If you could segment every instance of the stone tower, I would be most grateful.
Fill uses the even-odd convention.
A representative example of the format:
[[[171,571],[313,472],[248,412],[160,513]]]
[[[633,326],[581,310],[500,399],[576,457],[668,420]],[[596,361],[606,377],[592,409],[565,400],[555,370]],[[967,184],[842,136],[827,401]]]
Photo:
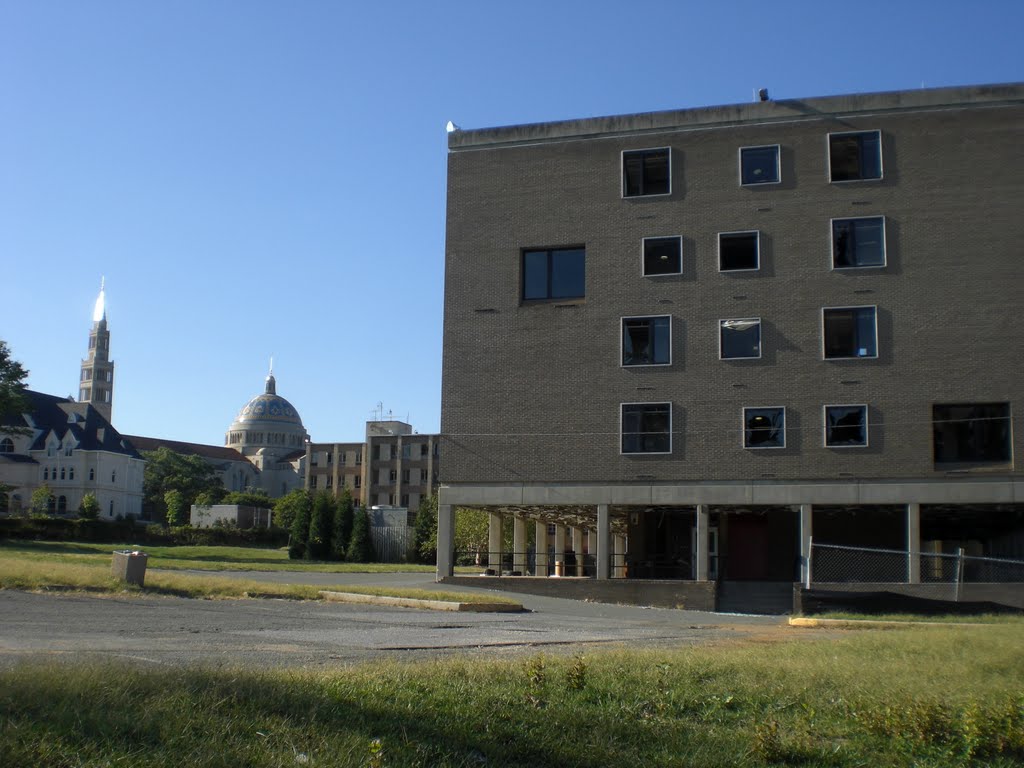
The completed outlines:
[[[93,323],[89,336],[88,357],[82,361],[81,367],[79,401],[91,403],[108,421],[112,420],[113,381],[114,363],[109,357],[109,334],[107,323],[105,304],[105,281],[101,279],[101,288],[94,308]]]

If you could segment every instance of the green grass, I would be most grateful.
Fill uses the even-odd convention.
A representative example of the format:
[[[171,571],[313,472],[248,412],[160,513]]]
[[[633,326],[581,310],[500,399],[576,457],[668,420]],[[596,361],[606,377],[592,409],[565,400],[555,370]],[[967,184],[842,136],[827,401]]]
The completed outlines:
[[[204,570],[219,571],[236,570],[347,573],[414,572],[433,573],[436,569],[433,565],[289,561],[286,549],[213,546],[141,546],[129,543],[107,544],[61,542],[4,541],[0,543],[0,558],[12,556],[50,562],[67,562],[96,563],[110,560],[112,550],[140,549],[150,555],[148,567],[169,570]]]
[[[891,622],[971,624],[975,623],[986,624],[1011,624],[1024,625],[1024,615],[1017,614],[941,615],[895,614],[865,614],[849,612],[829,612],[805,617],[812,619],[834,619],[848,621],[882,621]]]
[[[598,652],[582,656],[440,661],[416,666],[385,663],[315,672],[229,669],[153,669],[121,665],[32,665],[0,670],[0,751],[6,767],[128,765],[176,768],[183,766],[690,766],[694,768],[779,765],[845,766],[1019,766],[1024,758],[1024,664],[1017,627],[995,627],[922,628],[852,634],[840,640],[796,640],[777,643],[738,643],[676,650]]]
[[[224,576],[211,572],[209,576],[175,573],[173,569],[150,570],[162,562],[154,550],[169,549],[181,557],[184,549],[194,557],[208,558],[222,550],[227,562],[236,562],[239,557],[253,557],[251,549],[223,547],[145,548],[146,553],[154,553],[148,561],[144,588],[127,585],[111,577],[111,552],[115,549],[128,549],[127,545],[120,546],[85,544],[33,544],[25,547],[0,546],[0,588],[40,591],[81,591],[93,593],[176,596],[194,598],[281,598],[315,600],[321,598],[321,590],[454,602],[482,602],[480,595],[408,588],[296,585],[267,583]],[[512,604],[517,601],[501,596],[489,597],[485,601]],[[208,561],[207,565],[216,565],[216,561]],[[340,572],[332,569],[324,572],[335,573]]]

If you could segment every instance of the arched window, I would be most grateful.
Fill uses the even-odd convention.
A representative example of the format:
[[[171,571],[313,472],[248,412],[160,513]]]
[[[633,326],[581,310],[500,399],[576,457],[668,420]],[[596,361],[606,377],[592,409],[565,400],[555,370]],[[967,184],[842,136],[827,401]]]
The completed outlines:
[[[116,469],[111,471],[111,482],[112,484],[116,482]]]
[[[0,440],[0,453],[14,453],[14,444],[12,439],[6,437]]]
[[[60,479],[65,481],[66,477],[66,469],[63,467],[61,467],[60,472]]]
[[[58,498],[57,505],[57,514],[63,514],[67,512],[67,500],[66,496],[62,495]]]
[[[89,481],[94,481],[95,479],[95,469],[90,467],[89,472]]]
[[[70,480],[74,480],[74,467],[70,467],[68,470],[68,479]]]
[[[43,480],[45,481],[49,479],[49,468],[44,466],[43,471]]]
[[[108,513],[110,517],[114,517],[114,501],[110,499],[108,508],[109,512]]]
[[[56,510],[56,498],[54,495],[50,495],[47,502],[47,510],[49,514],[54,514]]]

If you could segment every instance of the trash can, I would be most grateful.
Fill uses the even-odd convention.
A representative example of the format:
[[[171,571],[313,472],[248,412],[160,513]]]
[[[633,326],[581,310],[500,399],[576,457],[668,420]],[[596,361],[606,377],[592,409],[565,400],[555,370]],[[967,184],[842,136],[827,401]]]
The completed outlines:
[[[146,553],[136,550],[113,551],[112,574],[115,579],[142,587],[144,582],[148,557]]]

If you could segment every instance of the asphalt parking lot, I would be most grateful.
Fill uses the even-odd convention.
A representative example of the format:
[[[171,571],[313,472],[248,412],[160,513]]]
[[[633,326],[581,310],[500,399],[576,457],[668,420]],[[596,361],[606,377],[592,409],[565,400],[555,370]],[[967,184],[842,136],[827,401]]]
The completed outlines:
[[[0,591],[0,665],[43,659],[68,661],[95,658],[162,665],[332,666],[377,659],[420,660],[463,654],[561,653],[597,647],[654,647],[709,643],[791,633],[783,618],[743,616],[613,605],[522,595],[525,613],[469,614],[312,601],[274,600],[199,600],[164,597],[121,597]],[[276,572],[232,572],[230,577],[322,585],[367,584],[444,589],[425,574],[331,574]]]

